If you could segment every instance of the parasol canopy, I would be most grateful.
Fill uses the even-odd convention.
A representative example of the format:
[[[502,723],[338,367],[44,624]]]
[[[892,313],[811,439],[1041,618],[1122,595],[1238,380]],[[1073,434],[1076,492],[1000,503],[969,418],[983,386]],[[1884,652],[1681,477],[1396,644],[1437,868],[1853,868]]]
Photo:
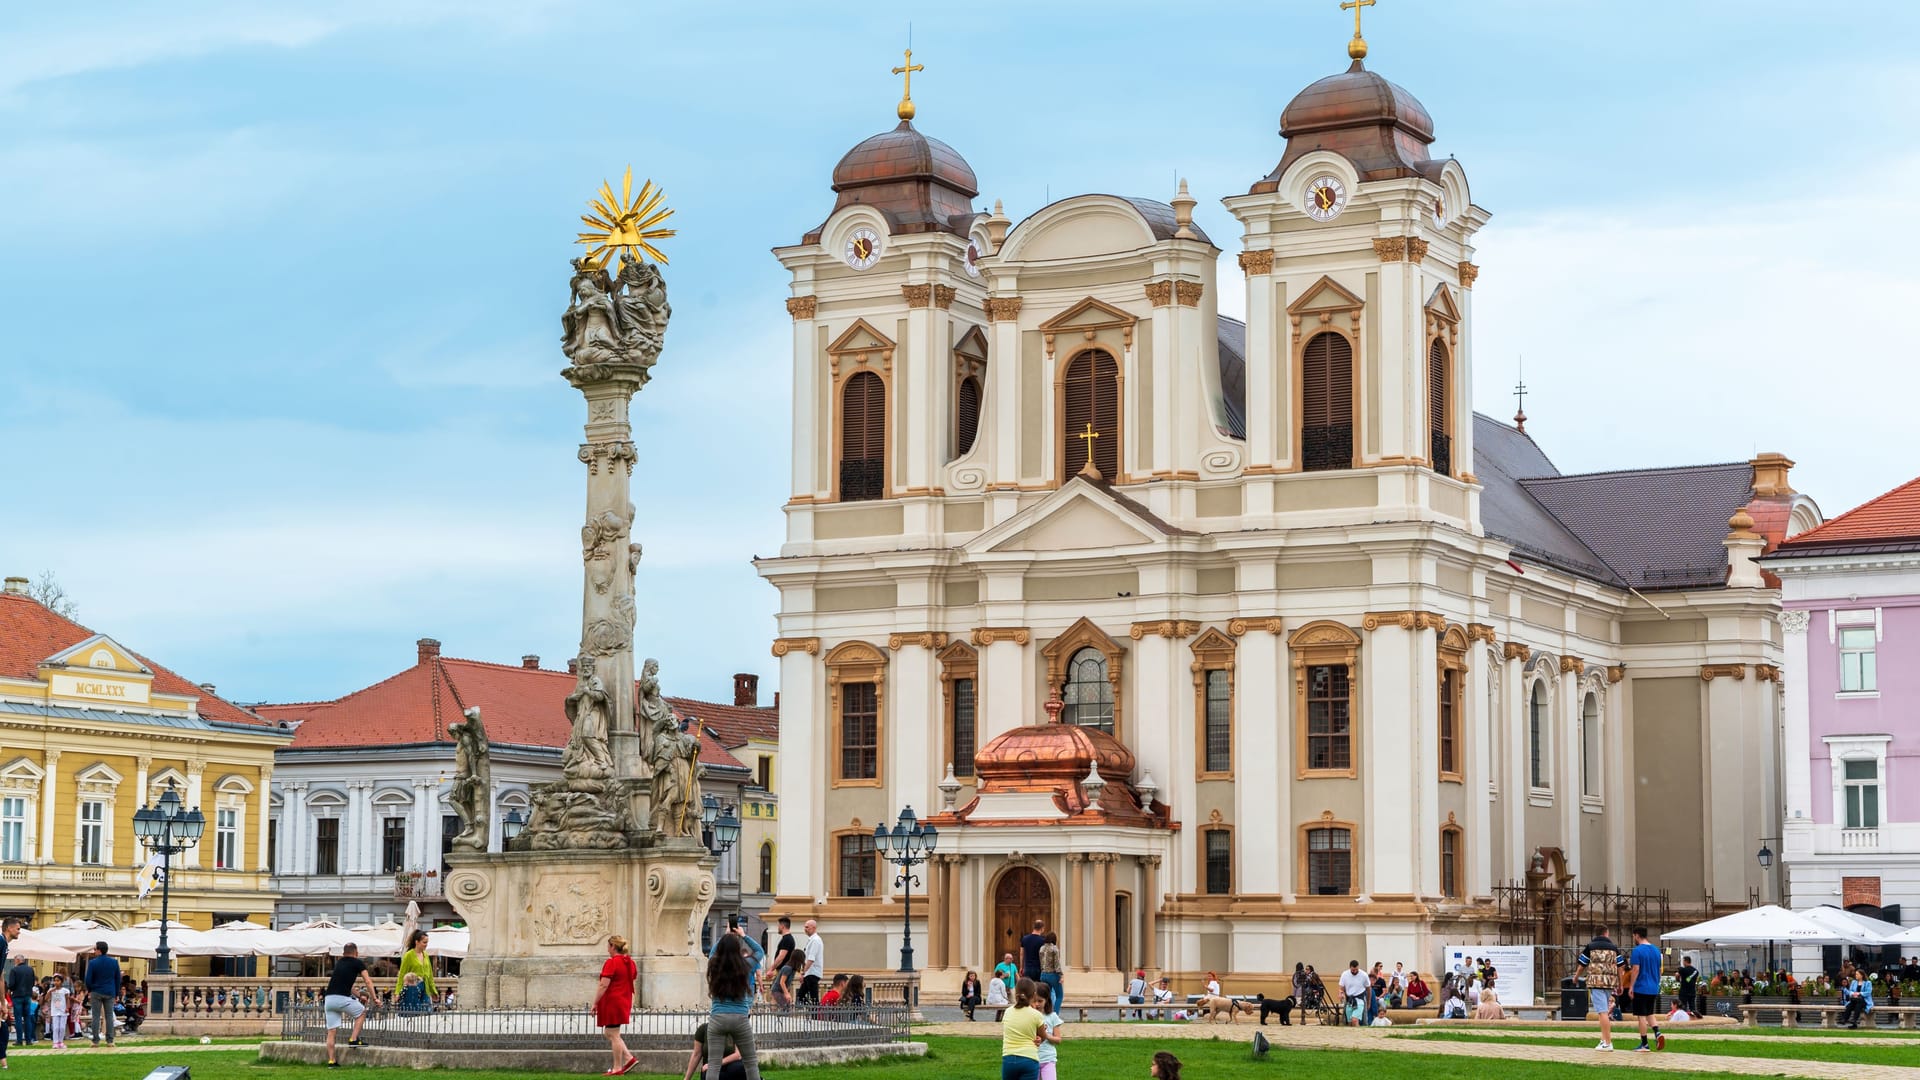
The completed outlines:
[[[1662,940],[1695,943],[1716,947],[1784,943],[1816,945],[1871,945],[1877,943],[1874,936],[1858,928],[1832,928],[1776,905],[1764,905],[1662,934]]]

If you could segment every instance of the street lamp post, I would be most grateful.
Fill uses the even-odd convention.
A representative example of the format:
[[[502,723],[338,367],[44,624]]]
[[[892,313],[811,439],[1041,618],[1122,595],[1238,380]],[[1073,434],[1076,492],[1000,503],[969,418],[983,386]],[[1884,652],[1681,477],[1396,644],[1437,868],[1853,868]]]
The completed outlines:
[[[920,881],[913,871],[914,867],[929,860],[936,846],[938,834],[936,827],[930,824],[921,825],[910,805],[903,809],[890,831],[884,822],[876,826],[874,833],[876,852],[900,869],[893,884],[904,891],[903,932],[900,972],[910,974],[914,971],[911,937],[911,890]]]
[[[1770,843],[1781,843],[1784,848],[1783,837],[1763,837],[1761,841],[1761,846],[1755,857],[1764,872],[1772,870],[1776,858],[1774,850],[1770,847]],[[1770,972],[1776,969],[1775,942],[1768,941],[1768,964]],[[1789,899],[1784,888],[1776,888],[1776,900],[1783,906],[1788,906]],[[1782,872],[1784,877],[1784,863]]]
[[[161,859],[162,905],[158,943],[151,973],[155,975],[172,975],[168,936],[171,858],[195,846],[204,833],[205,819],[200,808],[184,809],[173,780],[169,780],[165,791],[155,806],[144,806],[135,812],[133,824],[136,835],[147,848]]]

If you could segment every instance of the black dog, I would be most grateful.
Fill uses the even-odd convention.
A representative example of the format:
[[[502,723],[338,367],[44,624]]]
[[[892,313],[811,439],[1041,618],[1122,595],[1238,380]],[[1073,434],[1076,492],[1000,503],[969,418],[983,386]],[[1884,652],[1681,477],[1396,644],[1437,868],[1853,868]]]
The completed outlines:
[[[1296,1007],[1296,1000],[1292,995],[1276,1000],[1268,1000],[1263,993],[1255,995],[1259,1008],[1259,1024],[1264,1026],[1270,1014],[1277,1013],[1281,1026],[1291,1026],[1290,1015]]]

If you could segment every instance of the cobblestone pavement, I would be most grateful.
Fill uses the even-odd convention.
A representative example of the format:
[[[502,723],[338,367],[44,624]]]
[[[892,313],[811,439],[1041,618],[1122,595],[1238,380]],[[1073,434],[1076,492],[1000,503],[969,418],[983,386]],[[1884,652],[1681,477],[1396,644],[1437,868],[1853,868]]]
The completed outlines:
[[[1639,1054],[1631,1050],[1637,1036],[1616,1034],[1616,1052],[1599,1054],[1589,1047],[1504,1046],[1496,1042],[1450,1042],[1392,1038],[1417,1029],[1404,1026],[1392,1029],[1338,1028],[1241,1024],[1173,1023],[1071,1023],[1066,1030],[1070,1039],[1105,1038],[1138,1038],[1164,1040],[1217,1039],[1250,1042],[1255,1029],[1263,1032],[1276,1048],[1364,1050],[1553,1062],[1686,1072],[1713,1072],[1812,1078],[1816,1080],[1920,1080],[1920,1068],[1866,1065],[1857,1063],[1666,1053]],[[933,1024],[916,1030],[917,1034],[977,1036],[996,1036],[999,1027],[986,1022]],[[1537,1030],[1511,1032],[1511,1036],[1552,1034]],[[1701,1032],[1700,1038],[1732,1038]],[[1670,1040],[1695,1037],[1687,1034],[1672,1034]]]

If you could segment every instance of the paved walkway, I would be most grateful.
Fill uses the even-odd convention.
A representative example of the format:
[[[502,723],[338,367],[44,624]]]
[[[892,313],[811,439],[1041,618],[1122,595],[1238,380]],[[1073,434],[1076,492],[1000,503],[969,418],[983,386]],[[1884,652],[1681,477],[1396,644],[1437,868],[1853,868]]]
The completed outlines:
[[[1249,1043],[1255,1030],[1262,1031],[1276,1048],[1360,1050],[1522,1060],[1664,1070],[1803,1077],[1815,1080],[1920,1080],[1920,1068],[1769,1058],[1667,1053],[1638,1054],[1631,1049],[1638,1036],[1616,1034],[1616,1045],[1623,1048],[1605,1055],[1586,1047],[1558,1047],[1394,1038],[1420,1029],[1407,1026],[1389,1029],[1268,1025],[1265,1029],[1246,1021],[1235,1025],[1203,1023],[1097,1023],[1069,1024],[1068,1038],[1227,1039]],[[936,1024],[916,1029],[917,1034],[980,1036],[997,1035],[997,1025],[978,1023]],[[1702,1033],[1671,1035],[1670,1042],[1683,1038],[1729,1038],[1738,1036]],[[1551,1031],[1513,1031],[1509,1037],[1551,1035]],[[1769,1044],[1792,1040],[1786,1037],[1749,1036]]]

